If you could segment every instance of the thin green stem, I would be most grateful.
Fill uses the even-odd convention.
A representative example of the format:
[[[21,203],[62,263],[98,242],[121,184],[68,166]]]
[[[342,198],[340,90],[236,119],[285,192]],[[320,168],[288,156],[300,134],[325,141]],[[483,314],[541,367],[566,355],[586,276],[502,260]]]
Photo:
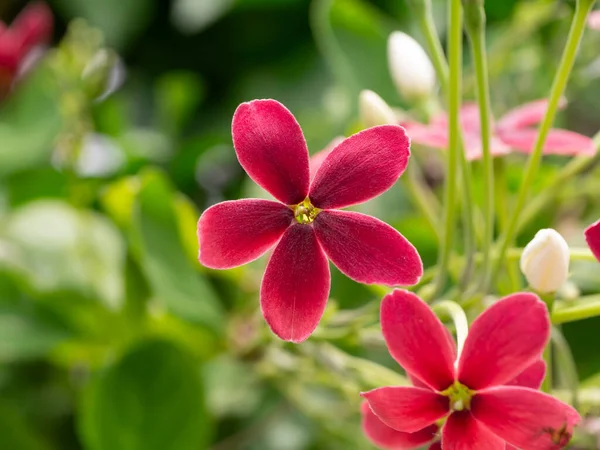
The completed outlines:
[[[559,327],[553,327],[551,333],[551,340],[554,344],[555,355],[557,360],[557,366],[561,371],[572,393],[571,403],[576,409],[579,403],[578,398],[579,377],[574,358],[569,345]]]
[[[415,204],[427,221],[439,242],[440,240],[440,232],[439,219],[441,208],[437,199],[424,183],[423,175],[416,159],[413,157],[407,169],[407,175],[403,179],[408,190],[415,202]]]
[[[490,276],[491,263],[491,248],[493,240],[494,226],[494,166],[491,151],[491,120],[490,115],[491,107],[485,38],[485,34],[483,25],[485,21],[483,7],[479,5],[478,10],[480,20],[475,25],[466,27],[470,40],[476,75],[477,85],[477,98],[479,105],[484,176],[483,177],[484,205],[484,230],[482,252],[483,252],[482,275],[481,283],[485,287]]]
[[[558,308],[551,313],[552,324],[561,324],[585,319],[600,316],[600,295],[593,295],[591,296],[583,297],[576,301],[574,305]]]
[[[575,13],[565,48],[550,92],[548,108],[540,127],[534,149],[529,158],[515,207],[507,227],[500,238],[499,247],[499,257],[494,266],[492,272],[491,282],[495,281],[501,268],[504,255],[514,239],[520,214],[526,202],[540,165],[544,144],[554,120],[559,104],[569,78],[577,52],[586,24],[586,19],[595,0],[578,0]]]
[[[441,43],[436,30],[431,7],[431,1],[425,0],[419,3],[422,4],[422,8],[415,9],[419,25],[425,37],[430,56],[440,83],[443,92],[449,93],[449,83],[448,66]]]
[[[459,119],[462,64],[462,10],[460,0],[449,0],[450,7],[448,35],[449,70],[448,87],[449,141],[447,170],[445,188],[444,238],[440,250],[438,265],[439,270],[436,281],[436,291],[438,295],[443,291],[448,273],[448,266],[454,241],[455,221],[455,215],[457,200],[457,179],[459,168],[460,123]]]
[[[552,339],[547,344],[543,354],[543,357],[546,364],[546,374],[542,384],[542,390],[547,393],[551,392],[553,384],[553,350]],[[550,315],[553,311],[555,299],[556,298],[555,293],[545,294],[538,293],[541,299],[546,303]]]
[[[460,356],[466,339],[468,334],[468,321],[465,313],[462,307],[456,302],[448,300],[442,300],[432,305],[432,309],[438,314],[443,311],[450,316],[455,326],[457,338],[457,361]]]

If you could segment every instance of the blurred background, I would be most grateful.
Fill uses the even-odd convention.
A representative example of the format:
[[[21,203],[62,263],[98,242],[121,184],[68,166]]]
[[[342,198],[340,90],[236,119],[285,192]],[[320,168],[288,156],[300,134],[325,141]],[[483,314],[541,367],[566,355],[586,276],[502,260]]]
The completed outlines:
[[[391,105],[408,110],[412,108],[395,90],[387,68],[386,43],[390,31],[401,30],[423,41],[406,2],[394,0],[49,0],[50,25],[19,62],[18,74],[10,67],[0,79],[0,268],[0,450],[234,450],[373,449],[360,432],[359,391],[397,381],[397,370],[381,341],[377,326],[378,302],[384,290],[357,285],[333,270],[331,301],[321,326],[310,340],[298,346],[278,342],[266,328],[258,309],[258,288],[266,259],[229,271],[209,271],[197,263],[196,222],[202,210],[221,200],[265,195],[249,181],[236,160],[230,133],[231,116],[239,103],[257,98],[274,98],[285,104],[299,120],[313,154],[337,137],[361,130],[356,101],[362,88],[375,90]],[[524,102],[544,97],[549,90],[575,2],[550,0],[486,0],[494,112],[497,116]],[[600,33],[587,32],[567,95],[570,106],[560,116],[559,125],[592,136],[600,127]],[[575,245],[582,245],[581,228],[600,216],[599,173],[595,168],[563,191],[558,201],[521,235],[521,246],[539,229],[553,224]],[[428,228],[401,184],[361,208],[397,227],[419,250],[427,268],[435,263],[437,248],[434,231]],[[592,338],[599,322],[590,320],[563,327],[576,356],[580,379],[599,386],[600,355]],[[443,177],[440,154],[423,149],[419,154],[429,186],[439,194]],[[599,292],[600,282],[596,265],[574,267],[576,287],[585,293]],[[0,17],[7,27],[29,3],[19,0],[0,0]],[[508,159],[508,187],[515,193],[526,157],[517,154]],[[566,160],[548,157],[536,185],[538,193]],[[13,41],[0,26],[0,76]],[[465,55],[465,98],[475,98],[468,51]],[[445,1],[433,1],[440,34],[445,34]]]

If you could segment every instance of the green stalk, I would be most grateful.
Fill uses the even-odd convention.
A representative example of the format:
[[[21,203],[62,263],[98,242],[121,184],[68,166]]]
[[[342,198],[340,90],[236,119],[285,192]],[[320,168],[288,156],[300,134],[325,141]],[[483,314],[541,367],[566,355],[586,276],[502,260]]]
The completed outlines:
[[[579,377],[574,358],[568,343],[559,327],[552,327],[551,336],[551,341],[553,342],[557,361],[557,366],[563,374],[572,393],[571,403],[576,409],[579,403],[578,398]]]
[[[542,384],[542,388],[543,392],[550,393],[552,389],[553,383],[553,349],[552,340],[549,340],[544,350],[543,357],[546,364],[546,374]],[[539,297],[546,303],[549,313],[552,314],[554,304],[556,297],[555,293],[550,293],[546,294],[538,293]]]
[[[554,310],[551,316],[552,322],[554,324],[559,324],[581,320],[593,317],[600,316],[600,295],[593,295],[591,296],[583,297],[576,301],[574,305],[558,308]]]
[[[484,176],[483,180],[484,200],[484,229],[482,250],[483,254],[482,275],[481,284],[486,287],[490,275],[491,265],[491,248],[493,240],[494,226],[494,166],[491,151],[491,122],[490,117],[491,107],[485,38],[485,12],[483,6],[483,2],[465,1],[464,5],[466,30],[470,40],[475,69],[477,85],[477,98],[479,105]]]
[[[407,168],[407,172],[406,176],[402,178],[408,190],[415,202],[415,204],[427,221],[439,242],[441,242],[439,222],[439,216],[441,207],[435,195],[425,186],[422,173],[417,161],[413,156],[410,163]]]
[[[493,267],[490,282],[494,282],[501,268],[505,253],[513,241],[521,212],[526,202],[540,165],[544,144],[554,120],[559,104],[571,72],[581,39],[586,26],[586,20],[595,0],[578,0],[574,17],[564,51],[550,92],[548,108],[539,129],[538,136],[533,151],[530,156],[525,171],[524,179],[519,192],[516,205],[507,227],[500,238],[498,258]]]

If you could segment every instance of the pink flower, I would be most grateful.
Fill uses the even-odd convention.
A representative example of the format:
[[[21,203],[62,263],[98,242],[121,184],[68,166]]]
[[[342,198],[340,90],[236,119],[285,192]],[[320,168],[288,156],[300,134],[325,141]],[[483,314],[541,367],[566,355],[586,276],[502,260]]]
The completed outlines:
[[[600,261],[600,220],[599,220],[588,227],[585,231],[585,238],[588,245],[595,257]]]
[[[534,294],[524,293],[514,294],[496,303],[474,321],[458,361],[454,343],[440,321],[426,304],[415,295],[406,291],[396,290],[384,298],[381,307],[382,331],[391,355],[423,387],[383,387],[361,394],[367,400],[372,411],[386,425],[400,432],[413,433],[428,427],[448,415],[442,430],[442,446],[444,450],[468,449],[473,450],[504,450],[507,444],[530,450],[553,450],[562,448],[569,442],[573,427],[582,420],[576,410],[551,396],[535,390],[543,375],[539,360],[549,337],[550,323],[546,306]]]
[[[598,10],[590,13],[588,17],[588,25],[591,29],[600,31],[600,10]]]
[[[234,145],[238,159],[250,177],[279,201],[248,199],[222,202],[211,207],[203,213],[198,222],[199,260],[204,266],[220,269],[236,267],[256,259],[275,245],[263,278],[260,296],[263,315],[274,333],[285,341],[302,342],[313,332],[322,317],[330,290],[329,258],[345,275],[361,283],[379,283],[389,285],[411,285],[417,283],[422,273],[422,264],[416,249],[392,227],[370,216],[338,209],[369,200],[390,188],[406,168],[410,154],[408,137],[399,125],[386,125],[367,129],[342,141],[326,157],[312,180],[310,179],[308,149],[301,129],[294,117],[284,106],[273,100],[256,100],[239,106],[234,115],[232,129]]]
[[[0,21],[0,99],[7,93],[18,72],[19,68],[31,50],[35,47],[47,42],[51,36],[53,25],[52,13],[44,3],[35,3],[26,7],[13,22],[11,27],[7,27],[4,23]]]
[[[531,127],[542,121],[546,111],[548,102],[544,100],[538,100],[523,105],[510,111],[501,118],[494,128],[491,140],[491,152],[495,157],[510,153],[511,149],[519,152],[530,153],[533,149],[537,136],[537,129]],[[544,154],[570,155],[593,155],[596,151],[592,139],[577,133],[561,129],[553,129],[549,132],[544,149]],[[436,148],[445,149],[448,145],[447,115],[443,113],[433,118],[429,125],[422,124],[417,122],[408,122],[402,124],[413,142]],[[477,103],[467,103],[462,107],[460,120],[462,125],[467,159],[472,160],[480,159],[482,155],[479,113]]]

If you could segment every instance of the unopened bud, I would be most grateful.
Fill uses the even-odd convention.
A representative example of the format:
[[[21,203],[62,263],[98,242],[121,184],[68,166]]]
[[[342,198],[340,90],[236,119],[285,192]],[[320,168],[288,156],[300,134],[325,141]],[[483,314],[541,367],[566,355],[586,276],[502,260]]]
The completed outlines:
[[[540,293],[551,293],[555,292],[564,284],[568,277],[569,265],[569,250],[567,242],[558,232],[553,229],[542,229],[536,233],[534,237],[527,245],[524,249],[521,257],[520,264],[521,269],[531,287]]]
[[[398,31],[393,33],[389,36],[388,43],[388,61],[390,73],[397,90],[401,96],[410,101],[422,100],[431,96],[434,92],[436,88],[436,78],[434,68],[428,56],[420,44],[407,34]]]
[[[359,112],[361,120],[366,127],[371,127],[379,125],[396,124],[397,121],[394,113],[387,103],[377,94],[375,92],[368,90],[362,90],[359,96]]]
[[[123,65],[118,56],[114,51],[106,49],[102,49],[97,51],[85,67],[81,75],[85,90],[91,99],[100,100],[105,98],[118,89],[123,82],[125,77]]]

